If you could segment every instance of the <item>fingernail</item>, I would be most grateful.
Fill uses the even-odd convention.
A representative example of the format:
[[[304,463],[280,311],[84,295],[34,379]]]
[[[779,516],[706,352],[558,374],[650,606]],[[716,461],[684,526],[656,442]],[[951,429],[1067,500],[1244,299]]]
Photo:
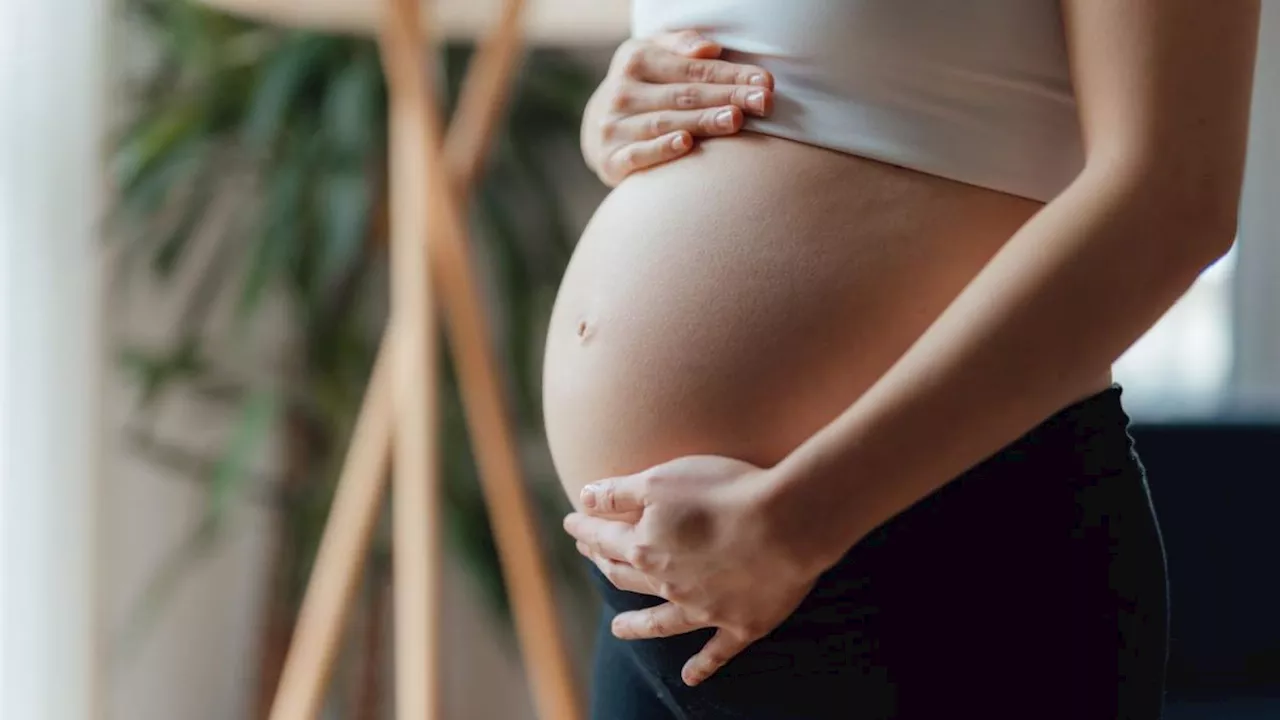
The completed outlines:
[[[753,91],[747,95],[747,104],[749,108],[755,111],[760,112],[764,112],[765,94],[763,91]]]
[[[593,485],[587,485],[582,490],[580,496],[583,506],[589,509],[595,508],[597,503],[596,492],[597,494],[597,488]],[[677,149],[680,149],[677,144]]]
[[[714,119],[716,124],[720,127],[726,129],[732,128],[733,124],[734,114],[732,110],[725,109],[717,113]]]
[[[749,77],[748,84],[767,87],[768,83],[766,76],[762,74],[755,74]]]
[[[587,545],[580,541],[576,541],[576,549],[583,555],[589,555],[590,551]]]
[[[695,686],[701,682],[702,678],[701,674],[689,666],[686,666],[682,671],[682,678],[688,686]]]
[[[687,149],[688,145],[688,139],[682,132],[672,139],[671,145],[675,150],[680,151]],[[593,504],[588,507],[594,506]],[[592,501],[594,504],[594,499]]]

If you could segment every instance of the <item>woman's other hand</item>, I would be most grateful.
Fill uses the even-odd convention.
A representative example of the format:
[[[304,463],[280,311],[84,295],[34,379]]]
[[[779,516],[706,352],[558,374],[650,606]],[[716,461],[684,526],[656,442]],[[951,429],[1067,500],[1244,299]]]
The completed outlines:
[[[586,163],[611,188],[631,173],[678,158],[693,148],[693,138],[729,135],[741,130],[745,115],[766,116],[772,108],[773,77],[763,68],[718,60],[723,48],[693,31],[679,31],[649,38],[628,40],[615,53],[606,79],[596,90],[585,109],[580,141]]]
[[[585,488],[581,497],[585,513],[573,513],[565,519],[565,530],[577,540],[579,552],[591,559],[614,586],[622,590],[658,596],[669,602],[651,608],[618,614],[611,628],[618,638],[630,640],[669,637],[704,628],[717,628],[717,633],[698,654],[687,662],[681,675],[688,685],[701,683],[739,653],[782,623],[807,595],[833,555],[816,548],[811,525],[802,514],[777,502],[770,489],[777,485],[772,471],[730,458],[714,456],[689,456],[670,461],[635,475],[603,480]]]

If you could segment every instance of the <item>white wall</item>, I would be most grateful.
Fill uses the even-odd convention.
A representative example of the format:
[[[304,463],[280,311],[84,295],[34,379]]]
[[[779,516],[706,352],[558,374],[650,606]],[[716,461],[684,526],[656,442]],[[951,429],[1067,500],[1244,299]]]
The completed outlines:
[[[1233,391],[1243,409],[1264,408],[1273,413],[1280,409],[1280,1],[1266,0],[1264,6],[1251,124],[1250,144],[1239,231],[1239,259],[1235,273],[1234,315],[1235,359]]]
[[[100,207],[99,141],[101,128],[103,4],[97,0],[44,0],[36,3],[0,2],[0,98],[5,104],[0,116],[0,375],[0,595],[0,717],[47,720],[80,720],[94,716],[97,700],[95,664],[94,502],[98,494],[97,402],[101,347],[97,318],[99,275],[96,226]]]

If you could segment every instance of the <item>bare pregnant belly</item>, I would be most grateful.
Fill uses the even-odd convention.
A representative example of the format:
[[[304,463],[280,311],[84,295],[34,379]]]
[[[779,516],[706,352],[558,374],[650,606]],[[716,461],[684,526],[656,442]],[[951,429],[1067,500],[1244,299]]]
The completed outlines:
[[[681,455],[715,453],[770,466],[849,405],[897,359],[1039,205],[1030,201],[776,138],[745,134],[704,143],[691,156],[627,179],[602,203],[583,234],[560,288],[550,324],[544,367],[545,421],[553,460],[567,492],[575,502],[581,486],[601,477],[634,472]]]

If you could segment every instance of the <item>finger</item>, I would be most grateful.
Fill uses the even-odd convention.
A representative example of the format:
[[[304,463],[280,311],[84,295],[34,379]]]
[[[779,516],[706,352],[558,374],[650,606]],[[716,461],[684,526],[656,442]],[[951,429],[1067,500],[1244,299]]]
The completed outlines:
[[[683,609],[673,603],[668,602],[657,606],[636,611],[620,613],[612,620],[611,631],[616,637],[626,640],[665,638],[686,633],[709,626],[708,625],[690,620]]]
[[[675,32],[664,33],[653,37],[651,41],[665,49],[691,57],[712,58],[718,57],[722,51],[722,47],[694,30],[683,30]]]
[[[580,498],[583,505],[591,515],[607,515],[643,511],[649,502],[652,483],[648,472],[638,474],[608,478],[588,484],[581,491]],[[637,143],[632,146],[644,144]]]
[[[617,589],[630,592],[653,595],[652,584],[648,576],[629,564],[623,563],[595,554],[588,553],[587,557],[592,561],[603,576]]]
[[[692,147],[692,139],[687,131],[678,131],[653,139],[628,144],[616,150],[607,157],[601,168],[601,174],[609,184],[615,185],[631,173],[675,159],[687,153]],[[584,507],[586,502],[584,495]]]
[[[588,516],[581,513],[571,513],[564,519],[564,529],[574,538],[588,547],[592,553],[599,554],[611,559],[625,561],[634,544],[634,527],[627,523]]]
[[[738,85],[699,83],[670,83],[666,84],[630,83],[620,87],[612,99],[614,112],[631,115],[647,112],[669,110],[688,110],[719,107],[729,105],[736,106],[753,115],[764,116],[771,112],[773,104],[773,93],[770,89],[746,85]]]
[[[711,137],[734,134],[742,128],[744,117],[741,108],[730,105],[700,110],[670,110],[623,117],[609,124],[606,137],[610,141],[634,141],[650,139],[681,130],[700,137]]]
[[[698,653],[685,664],[682,670],[682,679],[688,686],[695,686],[703,682],[749,646],[750,642],[738,639],[721,628],[715,635]]]
[[[693,58],[675,54],[658,45],[646,44],[638,49],[627,67],[628,73],[632,78],[659,83],[675,83],[684,82],[741,85],[752,85],[768,88],[773,88],[773,78],[769,72],[759,66],[729,62],[717,59]]]

